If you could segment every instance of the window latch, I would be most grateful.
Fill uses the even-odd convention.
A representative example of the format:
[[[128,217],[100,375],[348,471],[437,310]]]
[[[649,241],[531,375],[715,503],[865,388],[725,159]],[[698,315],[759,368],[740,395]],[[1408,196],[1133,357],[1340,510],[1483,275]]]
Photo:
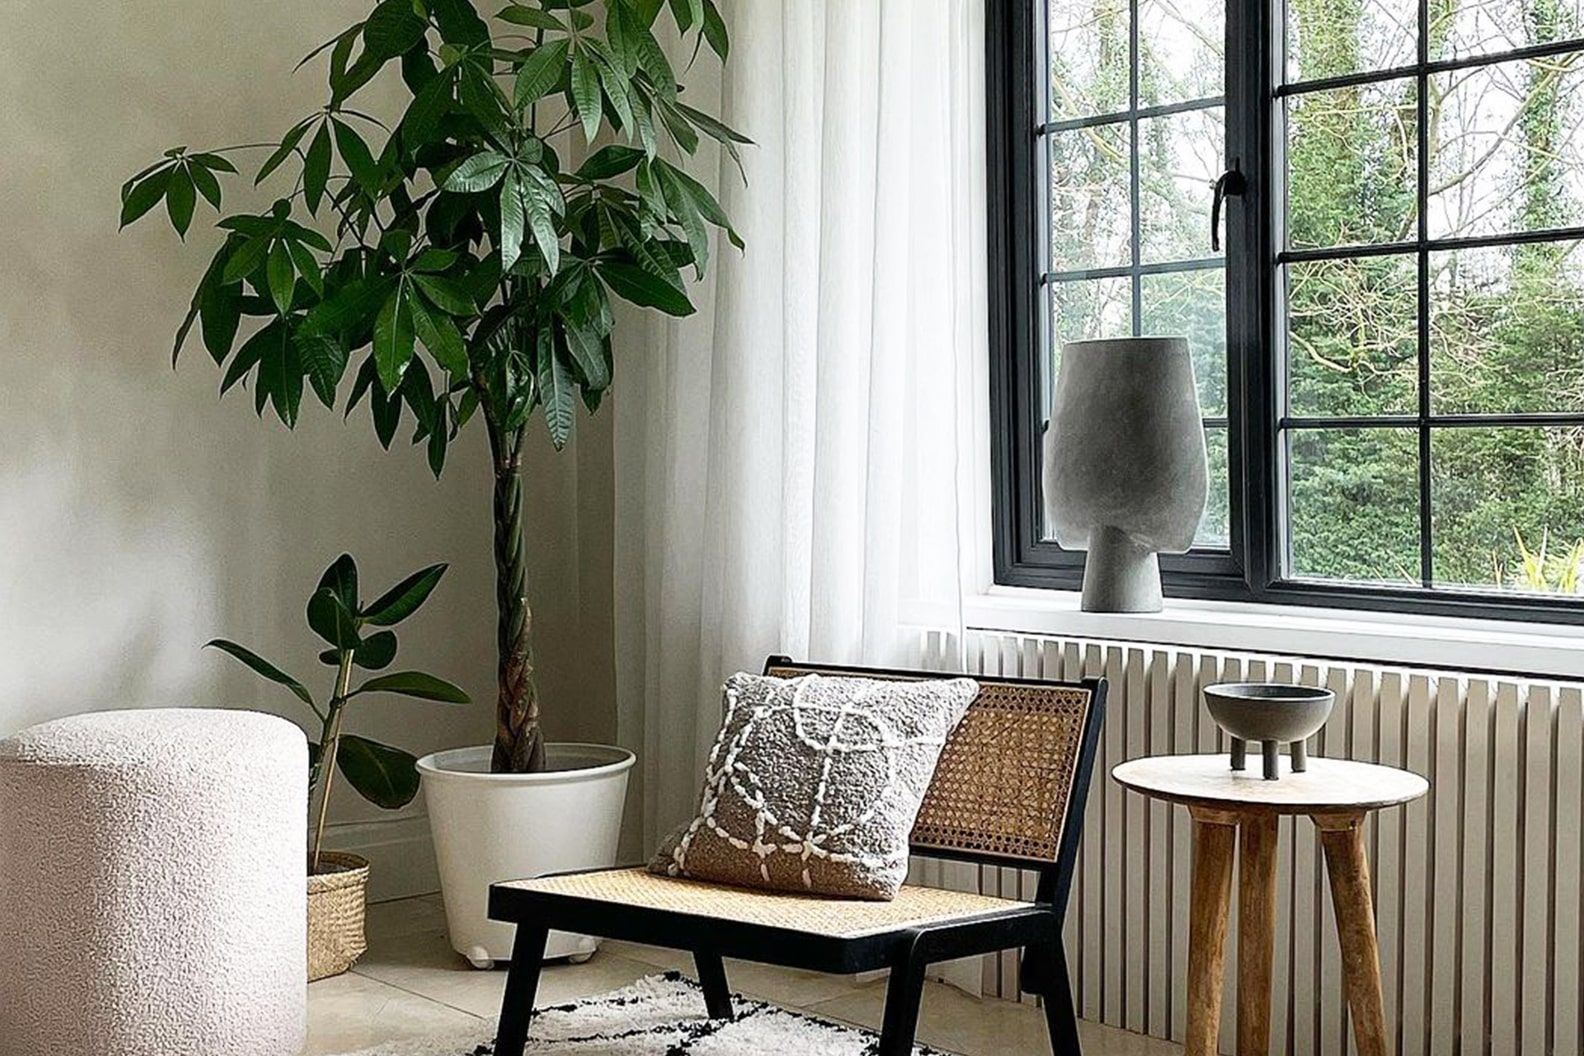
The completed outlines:
[[[1224,172],[1214,181],[1210,223],[1212,252],[1222,250],[1220,233],[1222,208],[1226,198],[1230,196],[1242,196],[1246,189],[1246,181],[1241,172],[1234,168]]]

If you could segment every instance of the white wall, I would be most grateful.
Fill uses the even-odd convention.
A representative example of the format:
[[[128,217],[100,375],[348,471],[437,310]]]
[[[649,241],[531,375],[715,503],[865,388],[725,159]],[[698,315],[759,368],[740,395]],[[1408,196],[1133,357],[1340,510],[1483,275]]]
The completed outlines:
[[[169,340],[214,245],[213,212],[202,200],[185,250],[158,214],[117,235],[118,185],[172,144],[208,147],[268,139],[323,102],[322,65],[288,76],[297,58],[368,10],[358,0],[290,0],[266,6],[235,0],[6,3],[0,45],[0,248],[0,735],[53,716],[91,709],[177,705],[251,706],[295,714],[293,700],[201,643],[220,634],[256,648],[322,690],[326,679],[301,610],[320,570],[343,548],[357,555],[370,590],[430,561],[451,561],[452,570],[428,607],[404,629],[400,663],[455,679],[475,696],[474,706],[455,709],[391,698],[361,704],[352,728],[419,752],[488,739],[494,686],[488,468],[483,434],[475,427],[457,444],[443,480],[434,482],[418,449],[380,450],[362,411],[346,423],[307,397],[295,435],[271,418],[255,419],[248,392],[217,398],[219,374],[196,337],[173,374]],[[610,638],[610,445],[608,421],[582,422],[578,449],[556,456],[538,435],[530,456],[529,514],[541,679],[551,735],[609,740],[614,730]],[[416,804],[398,819],[344,796],[333,807],[340,843],[392,851],[378,892],[426,886],[427,833]],[[372,85],[365,106],[390,114],[393,84]],[[262,201],[233,178],[237,204]]]

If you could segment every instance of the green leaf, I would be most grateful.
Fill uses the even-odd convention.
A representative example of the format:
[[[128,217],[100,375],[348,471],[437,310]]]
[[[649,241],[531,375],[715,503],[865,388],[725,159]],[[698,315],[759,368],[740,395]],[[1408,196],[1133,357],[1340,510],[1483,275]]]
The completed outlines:
[[[444,314],[432,315],[419,297],[409,297],[409,304],[416,334],[440,366],[452,375],[462,378],[468,377],[469,367],[465,341],[450,317]]]
[[[703,34],[709,45],[723,63],[729,58],[729,40],[727,28],[714,0],[703,0]]]
[[[336,145],[352,176],[365,191],[372,195],[379,191],[381,181],[379,167],[362,137],[349,125],[339,120],[333,120]]]
[[[557,39],[535,49],[523,63],[517,75],[514,97],[518,108],[525,107],[537,101],[553,89],[560,79],[566,64],[568,47],[566,39]]]
[[[630,173],[643,159],[643,151],[614,142],[611,146],[602,147],[591,155],[578,169],[578,179],[611,179],[624,173]]]
[[[222,380],[220,391],[224,394],[261,362],[266,348],[271,347],[272,342],[278,342],[283,324],[278,318],[267,326],[251,335],[237,351]]]
[[[295,287],[295,271],[289,250],[283,240],[276,240],[268,253],[267,264],[267,280],[271,296],[280,314],[284,316],[290,311]]]
[[[172,170],[165,196],[167,212],[172,225],[179,235],[184,238],[192,220],[195,204],[195,188],[186,166],[182,165]]]
[[[465,159],[445,180],[444,189],[453,193],[473,193],[485,190],[495,185],[506,171],[509,161],[507,157],[495,151],[485,151]]]
[[[430,247],[421,252],[410,264],[410,271],[424,273],[440,272],[449,268],[459,259],[459,255],[456,251],[438,249]]]
[[[292,127],[282,139],[279,145],[271,154],[260,168],[254,180],[255,185],[259,184],[277,169],[291,155],[306,133],[310,125],[310,121],[304,121]]]
[[[381,278],[356,279],[337,290],[309,312],[301,328],[301,333],[306,336],[329,334],[334,335],[365,326],[369,316],[377,311],[391,289],[390,280]]]
[[[260,363],[255,403],[260,412],[266,397],[273,404],[280,419],[288,428],[294,427],[300,407],[302,393],[303,375],[297,352],[283,321],[279,320],[268,328],[273,337],[264,345]]]
[[[670,283],[635,265],[622,262],[605,262],[597,265],[598,274],[616,294],[637,305],[655,308],[673,316],[683,317],[693,314],[694,308],[686,296]]]
[[[368,17],[363,32],[365,44],[369,51],[384,58],[393,58],[405,52],[422,40],[428,24],[415,14],[411,0],[382,0]]]
[[[389,630],[377,632],[367,637],[357,648],[354,653],[354,664],[367,670],[379,670],[388,666],[394,659],[398,647],[397,636]]]
[[[315,590],[329,590],[349,613],[356,613],[359,605],[358,572],[354,559],[349,553],[343,553],[324,571]]]
[[[611,378],[609,367],[605,360],[602,339],[597,335],[585,329],[568,326],[565,333],[567,347],[575,362],[587,388],[601,390],[609,386]]]
[[[331,139],[328,124],[322,122],[306,153],[302,178],[305,203],[310,213],[316,213],[323,196],[329,175],[331,156]]]
[[[190,160],[196,165],[210,170],[235,174],[237,170],[234,164],[220,154],[209,152],[190,155]]]
[[[702,5],[700,0],[670,0],[670,7],[679,32],[686,33],[696,21],[702,21]]]
[[[570,32],[569,27],[549,12],[519,4],[515,4],[499,11],[497,17],[509,23],[562,32]]]
[[[451,70],[434,77],[417,93],[402,119],[400,126],[403,144],[409,153],[430,142],[451,107],[453,99],[454,75]]]
[[[522,190],[517,172],[513,170],[507,173],[502,185],[499,203],[500,224],[499,247],[503,269],[509,269],[520,256],[524,230],[524,208]]]
[[[554,224],[553,215],[562,204],[558,189],[538,169],[529,169],[528,174],[531,178],[524,184],[528,221],[536,245],[545,259],[549,271],[553,273],[559,269],[560,250],[559,237]]]
[[[476,305],[468,291],[453,279],[439,275],[417,273],[412,276],[413,281],[423,293],[435,306],[452,315],[466,317],[477,313]]]
[[[221,203],[221,189],[218,181],[211,169],[199,164],[193,164],[188,167],[188,174],[199,193],[213,206],[218,209]]]
[[[478,14],[471,0],[430,0],[429,9],[435,17],[444,41],[451,44],[469,47],[488,43],[490,39],[489,27]]]
[[[206,643],[205,647],[217,648],[239,660],[258,674],[273,682],[285,686],[307,705],[313,706],[312,697],[300,682],[255,653],[236,643],[223,639],[215,639]]]
[[[120,218],[120,226],[124,227],[138,219],[149,211],[164,197],[171,178],[172,168],[166,168],[158,171],[132,186],[129,192],[124,196]]]
[[[239,285],[213,282],[205,285],[200,302],[201,331],[204,344],[218,366],[230,352],[238,330],[240,319],[241,289]]]
[[[596,63],[600,82],[615,111],[622,128],[630,132],[634,123],[632,107],[629,97],[631,86],[624,72],[612,64],[601,61]]]
[[[271,239],[267,236],[257,236],[247,240],[230,253],[221,277],[222,283],[228,285],[235,284],[250,276],[265,259],[270,249]]]
[[[324,290],[324,280],[317,261],[308,247],[301,242],[288,239],[283,239],[291,256],[292,261],[298,274],[314,291],[316,295],[323,296]]]
[[[306,612],[310,628],[330,645],[342,650],[355,648],[359,643],[356,620],[339,599],[335,590],[328,587],[320,587],[310,599]]]
[[[602,94],[596,69],[583,52],[579,51],[573,55],[570,83],[571,93],[576,112],[581,121],[586,141],[592,143],[597,135],[602,119]]]
[[[414,354],[414,330],[408,296],[403,282],[398,282],[397,287],[389,295],[376,318],[373,335],[374,356],[380,379],[387,392],[393,392],[400,383],[403,371]]]
[[[676,108],[704,132],[712,138],[724,143],[751,144],[752,140],[713,117],[680,101],[675,104]]]
[[[337,387],[348,363],[348,353],[340,341],[330,335],[317,335],[303,336],[299,331],[298,340],[299,354],[311,386],[323,405],[328,409],[334,408]]]
[[[368,801],[384,809],[398,809],[413,801],[419,789],[419,778],[414,755],[352,734],[341,734],[339,741],[336,763],[338,768],[353,788]]]
[[[443,563],[429,566],[405,578],[387,591],[364,609],[361,615],[366,622],[378,626],[393,626],[408,617],[424,603],[445,573],[449,566]]]
[[[405,671],[373,678],[356,689],[348,696],[376,692],[390,693],[445,703],[466,704],[471,702],[470,697],[459,687],[429,674],[415,671]]]
[[[562,450],[570,438],[575,412],[575,396],[573,378],[565,363],[552,350],[543,356],[539,374],[540,393],[547,425],[555,450]]]

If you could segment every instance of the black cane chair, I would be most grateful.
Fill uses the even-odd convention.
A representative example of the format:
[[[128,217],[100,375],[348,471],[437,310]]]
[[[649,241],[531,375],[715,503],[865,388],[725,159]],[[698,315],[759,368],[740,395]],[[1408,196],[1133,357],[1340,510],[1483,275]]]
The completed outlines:
[[[555,929],[692,951],[710,1018],[731,1018],[732,1008],[722,957],[842,974],[891,969],[878,1056],[904,1056],[912,1051],[926,968],[934,962],[1022,947],[1021,989],[1043,997],[1053,1050],[1060,1056],[1080,1053],[1069,975],[1060,935],[1104,709],[1105,681],[1055,682],[975,675],[982,689],[944,749],[911,835],[912,854],[1039,872],[1036,899],[1028,902],[908,885],[889,903],[766,892],[653,875],[640,868],[619,868],[500,883],[490,889],[490,917],[518,925],[496,1041],[496,1056],[522,1056],[548,932]],[[936,678],[941,674],[818,665],[771,656],[764,673],[785,678],[811,673],[876,678]]]

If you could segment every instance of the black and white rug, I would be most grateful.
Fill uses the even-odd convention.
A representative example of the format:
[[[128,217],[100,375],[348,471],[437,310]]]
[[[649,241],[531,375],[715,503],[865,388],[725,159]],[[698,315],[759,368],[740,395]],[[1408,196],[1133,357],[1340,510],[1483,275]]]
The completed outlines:
[[[696,983],[674,972],[647,977],[618,990],[541,1010],[533,1019],[527,1053],[580,1056],[872,1056],[878,1039],[871,1031],[829,1023],[734,994],[734,1020],[709,1020],[703,1015],[704,999]],[[475,1034],[446,1036],[382,1045],[345,1056],[493,1056],[492,1032],[481,1031]],[[919,1045],[918,1056],[948,1056],[938,1050]]]

